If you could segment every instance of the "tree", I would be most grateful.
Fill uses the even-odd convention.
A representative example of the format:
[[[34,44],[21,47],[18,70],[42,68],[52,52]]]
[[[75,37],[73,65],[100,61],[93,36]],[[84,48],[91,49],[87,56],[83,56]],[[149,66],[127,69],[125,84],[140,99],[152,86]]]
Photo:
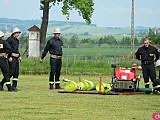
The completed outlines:
[[[70,40],[70,43],[71,47],[76,48],[78,41],[78,36],[74,34],[73,34]]]
[[[43,0],[40,1],[41,3],[40,9],[43,10],[42,25],[41,23],[40,34],[40,54],[41,54],[43,49],[45,45],[46,38],[46,34],[48,25],[49,11],[49,7],[50,9],[49,5],[49,1]]]
[[[110,45],[113,44],[117,44],[117,42],[114,36],[110,35],[108,35],[108,37],[106,38],[108,38],[106,43]]]
[[[78,11],[79,15],[83,17],[83,19],[87,22],[85,23],[90,24],[91,22],[91,17],[94,10],[93,7],[94,5],[93,0],[40,0],[41,5],[40,9],[43,10],[43,14],[41,27],[40,36],[41,34],[40,39],[40,50],[42,54],[42,50],[43,50],[46,38],[46,35],[48,24],[49,9],[53,6],[56,6],[54,5],[61,3],[59,2],[63,2],[62,10],[62,14],[67,16],[67,19],[69,19],[69,14],[70,10],[74,9]]]

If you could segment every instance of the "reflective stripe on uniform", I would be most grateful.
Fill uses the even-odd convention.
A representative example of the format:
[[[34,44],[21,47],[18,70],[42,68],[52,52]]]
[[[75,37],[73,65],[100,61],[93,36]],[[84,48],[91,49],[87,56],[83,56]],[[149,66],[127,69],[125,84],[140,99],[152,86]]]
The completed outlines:
[[[0,53],[1,58],[2,56],[6,56],[6,53]]]
[[[18,81],[18,78],[13,78],[13,80]]]
[[[55,84],[53,83],[57,84],[60,84],[60,81],[52,82],[50,80],[49,84]]]
[[[155,86],[155,88],[160,88],[160,85],[156,85],[158,86]]]
[[[11,82],[7,82],[4,84],[11,84]]]
[[[61,83],[60,82],[60,81],[56,81],[55,84]]]
[[[54,84],[54,82],[49,82],[49,84]]]
[[[50,54],[50,57],[57,59],[61,59],[62,57],[63,56],[59,56]]]
[[[19,54],[15,53],[12,53],[12,56],[15,57],[19,57]]]
[[[151,83],[148,82],[146,83],[145,84],[145,85],[149,85]]]

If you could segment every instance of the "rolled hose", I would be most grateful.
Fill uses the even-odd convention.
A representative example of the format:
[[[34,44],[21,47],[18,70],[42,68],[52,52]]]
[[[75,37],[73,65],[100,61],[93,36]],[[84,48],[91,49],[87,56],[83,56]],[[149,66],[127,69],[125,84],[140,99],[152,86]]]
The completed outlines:
[[[102,82],[101,86],[100,86],[100,83],[99,83],[96,85],[96,89],[98,92],[107,93],[112,90],[112,88],[111,85],[109,83],[104,83]],[[101,87],[101,88],[100,88]]]
[[[64,85],[64,90],[70,92],[77,91],[75,90],[88,91],[93,90],[94,86],[94,85],[91,81],[87,80],[84,80],[80,82],[75,82],[71,80],[65,79],[63,80],[65,84]]]
[[[151,88],[136,88],[138,89],[135,91],[140,92],[152,93],[153,91],[153,89]]]

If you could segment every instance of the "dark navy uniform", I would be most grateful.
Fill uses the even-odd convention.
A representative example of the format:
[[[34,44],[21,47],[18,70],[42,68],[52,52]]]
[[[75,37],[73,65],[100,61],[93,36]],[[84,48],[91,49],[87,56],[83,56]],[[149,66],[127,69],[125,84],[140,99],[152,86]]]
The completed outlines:
[[[137,59],[140,60],[141,60],[142,69],[143,79],[144,77],[145,87],[148,88],[149,88],[149,77],[153,83],[154,78],[155,80],[156,78],[156,73],[154,63],[155,62],[159,59],[159,53],[157,48],[153,46],[149,45],[149,47],[145,47],[145,46],[140,47],[136,53],[135,54]]]
[[[16,89],[18,80],[19,74],[19,59],[20,55],[19,50],[19,40],[13,36],[13,33],[10,37],[9,36],[7,40],[6,40],[10,45],[12,49],[12,53],[13,52],[11,55],[12,59],[12,62],[9,62],[9,68],[10,78],[13,77],[12,85],[12,89]]]
[[[4,40],[0,40],[0,66],[2,73],[4,77],[2,81],[0,83],[0,90],[3,90],[3,86],[5,82],[9,92],[10,90],[11,92],[11,84],[9,74],[9,67],[8,66],[6,54],[11,55],[12,51],[10,45]]]
[[[50,66],[51,68],[50,75],[49,79],[50,89],[52,89],[54,83],[55,85],[55,87],[58,88],[60,83],[59,77],[60,77],[62,62],[61,57],[62,59],[62,48],[63,44],[62,40],[58,38],[57,40],[54,36],[53,38],[52,38],[47,42],[46,47],[45,47],[43,52],[42,55],[41,59],[43,59],[46,55],[48,52],[49,50],[50,56]],[[54,82],[55,79],[55,84]]]

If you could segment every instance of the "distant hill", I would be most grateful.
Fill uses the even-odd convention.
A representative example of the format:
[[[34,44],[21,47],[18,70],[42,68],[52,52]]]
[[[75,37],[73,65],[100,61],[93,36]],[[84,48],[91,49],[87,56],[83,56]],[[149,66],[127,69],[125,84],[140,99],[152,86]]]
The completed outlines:
[[[47,34],[52,34],[54,29],[54,28],[58,27],[62,29],[63,34],[68,35],[74,34],[83,35],[84,33],[88,33],[88,34],[93,36],[110,35],[129,34],[130,34],[131,28],[129,27],[97,27],[97,25],[96,24],[92,24],[88,25],[87,24],[83,22],[79,22],[63,21],[49,21],[48,29]],[[34,25],[38,26],[40,29],[41,24],[41,20],[20,20],[16,19],[0,18],[0,29],[6,32],[7,31],[12,31],[13,27],[19,27],[22,31],[24,33],[28,32],[28,28],[29,28]],[[135,27],[135,34],[138,34],[140,32],[147,32],[149,28],[148,27],[138,26],[139,27]]]

